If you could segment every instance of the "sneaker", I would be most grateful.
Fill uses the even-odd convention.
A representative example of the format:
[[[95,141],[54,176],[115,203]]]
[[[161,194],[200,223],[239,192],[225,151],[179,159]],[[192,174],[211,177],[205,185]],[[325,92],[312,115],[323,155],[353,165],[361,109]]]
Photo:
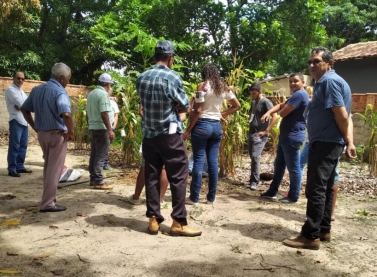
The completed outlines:
[[[318,250],[320,247],[320,239],[310,240],[301,235],[299,235],[299,236],[293,239],[287,239],[283,241],[283,244],[290,247],[297,248],[309,249],[314,250]]]
[[[254,183],[251,183],[250,186],[250,190],[251,190],[255,191],[257,188],[258,184]]]
[[[193,202],[188,196],[185,201],[185,204],[188,205],[198,206],[200,204],[197,202]]]
[[[285,204],[296,203],[297,201],[297,200],[295,201],[291,199],[288,197],[284,197],[280,199],[279,198],[279,202]]]
[[[212,201],[206,200],[206,204],[209,205],[214,205],[215,201],[216,200]]]
[[[108,165],[104,165],[103,168],[103,170],[110,170],[110,167]]]
[[[133,196],[135,195],[130,195],[127,199],[130,204],[134,205],[138,205],[142,204],[142,200],[140,198],[138,199],[133,199]]]
[[[270,195],[266,192],[262,193],[260,196],[261,198],[276,202],[279,200],[277,198],[276,195],[274,196]]]

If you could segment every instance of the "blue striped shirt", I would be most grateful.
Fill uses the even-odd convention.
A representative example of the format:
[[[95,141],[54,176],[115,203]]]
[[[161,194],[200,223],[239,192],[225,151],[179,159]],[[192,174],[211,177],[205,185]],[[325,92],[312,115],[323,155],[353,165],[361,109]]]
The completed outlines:
[[[58,81],[54,79],[50,79],[49,81],[32,89],[32,90],[29,96],[25,101],[22,106],[25,109],[35,114],[34,122],[35,121],[34,127],[37,131],[60,130],[67,130],[67,128],[64,124],[62,116],[63,113],[71,113],[71,105],[70,100],[65,89]]]
[[[140,101],[143,108],[143,116],[142,123],[143,135],[148,138],[152,138],[161,134],[168,134],[170,122],[178,122],[177,132],[182,133],[184,126],[180,119],[176,109],[187,109],[189,106],[189,101],[185,91],[184,91],[181,77],[174,71],[163,65],[155,65],[155,66],[139,75],[136,88],[140,96]]]

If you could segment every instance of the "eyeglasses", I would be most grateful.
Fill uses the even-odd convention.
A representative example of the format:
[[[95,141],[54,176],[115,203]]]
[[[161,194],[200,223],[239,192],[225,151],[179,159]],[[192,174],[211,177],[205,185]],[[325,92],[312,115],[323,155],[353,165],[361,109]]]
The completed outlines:
[[[21,80],[24,81],[26,79],[21,77],[16,77],[17,80]]]
[[[314,66],[315,66],[322,62],[323,62],[323,60],[315,59],[313,60],[308,60],[307,63],[309,67],[312,63]]]

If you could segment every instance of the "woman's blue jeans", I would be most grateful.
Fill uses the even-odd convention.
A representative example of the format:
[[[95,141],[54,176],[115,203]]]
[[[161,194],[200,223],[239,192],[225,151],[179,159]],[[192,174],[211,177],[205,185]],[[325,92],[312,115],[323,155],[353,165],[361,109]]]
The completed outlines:
[[[286,166],[288,169],[289,174],[290,186],[288,196],[291,200],[296,201],[298,200],[300,193],[302,175],[302,171],[300,167],[300,147],[302,144],[302,142],[293,141],[289,139],[280,139],[278,145],[277,149],[277,153],[274,164],[274,176],[271,184],[267,192],[269,195],[276,196],[280,185],[283,179]]]
[[[218,154],[223,132],[221,123],[219,120],[205,119],[199,119],[191,132],[191,141],[194,159],[194,163],[192,171],[192,179],[190,189],[190,200],[196,203],[199,202],[199,198],[202,182],[202,176],[205,160],[205,156],[207,157],[208,167],[208,181],[209,190],[207,196],[207,200],[213,202],[215,200],[218,178]]]

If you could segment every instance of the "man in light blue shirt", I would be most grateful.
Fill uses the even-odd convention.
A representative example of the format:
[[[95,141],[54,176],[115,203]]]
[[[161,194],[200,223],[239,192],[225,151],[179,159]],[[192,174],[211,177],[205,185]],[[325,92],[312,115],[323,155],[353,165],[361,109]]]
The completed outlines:
[[[70,100],[65,89],[66,86],[69,82],[71,75],[71,71],[69,67],[62,63],[57,63],[52,67],[51,74],[51,79],[47,82],[34,88],[23,104],[21,110],[26,120],[29,124],[38,134],[38,141],[42,149],[44,159],[43,182],[43,193],[40,208],[40,212],[58,212],[65,211],[66,207],[56,204],[56,195],[58,184],[60,178],[66,155],[68,141],[72,140],[74,136],[73,125]],[[31,114],[34,113],[34,120]]]
[[[20,173],[31,173],[33,170],[26,169],[24,165],[28,143],[28,125],[20,109],[27,97],[26,93],[21,88],[25,79],[24,72],[18,71],[14,73],[12,85],[5,90],[5,99],[7,108],[9,115],[9,142],[7,159],[8,165],[8,176],[17,177],[21,177]]]

